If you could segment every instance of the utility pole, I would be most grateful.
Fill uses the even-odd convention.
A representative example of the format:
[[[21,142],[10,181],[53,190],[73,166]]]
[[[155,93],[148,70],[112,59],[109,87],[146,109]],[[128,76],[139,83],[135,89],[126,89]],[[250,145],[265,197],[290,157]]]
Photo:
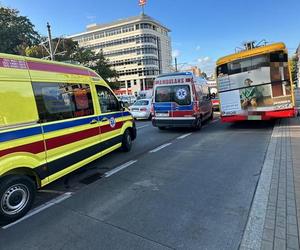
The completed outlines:
[[[177,63],[177,57],[175,57],[175,72],[178,72]]]
[[[51,27],[48,21],[47,24],[48,34],[49,44],[50,56],[51,60],[55,60],[55,56],[53,51],[52,42],[51,31]]]

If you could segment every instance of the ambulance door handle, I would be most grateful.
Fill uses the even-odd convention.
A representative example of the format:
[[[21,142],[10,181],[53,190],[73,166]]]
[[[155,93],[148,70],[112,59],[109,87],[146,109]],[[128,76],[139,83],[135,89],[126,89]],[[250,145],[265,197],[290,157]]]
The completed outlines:
[[[98,121],[95,119],[94,119],[89,123],[92,124],[96,124]]]
[[[105,122],[108,121],[108,117],[107,119],[106,117],[102,119],[101,122]]]

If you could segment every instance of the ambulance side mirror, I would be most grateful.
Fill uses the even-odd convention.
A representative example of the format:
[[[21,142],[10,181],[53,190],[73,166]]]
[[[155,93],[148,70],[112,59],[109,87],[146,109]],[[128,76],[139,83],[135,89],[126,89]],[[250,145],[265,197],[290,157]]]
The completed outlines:
[[[123,101],[119,101],[119,106],[121,111],[125,111],[125,106]]]

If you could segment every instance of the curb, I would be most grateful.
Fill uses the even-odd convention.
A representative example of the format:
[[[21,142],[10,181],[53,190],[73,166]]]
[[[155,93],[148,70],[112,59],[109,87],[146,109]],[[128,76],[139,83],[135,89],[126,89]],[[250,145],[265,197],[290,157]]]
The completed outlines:
[[[280,122],[276,122],[271,137],[268,147],[264,163],[262,168],[261,173],[254,196],[245,230],[242,239],[239,250],[252,250],[261,249],[263,232],[267,209],[269,192],[270,192],[272,175],[274,164],[275,155],[277,140],[279,134]]]

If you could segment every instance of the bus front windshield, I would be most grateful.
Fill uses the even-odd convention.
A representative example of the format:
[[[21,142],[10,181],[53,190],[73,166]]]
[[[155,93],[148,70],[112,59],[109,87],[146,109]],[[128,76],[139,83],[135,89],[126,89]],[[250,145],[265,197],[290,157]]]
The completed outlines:
[[[289,72],[288,59],[287,54],[282,51],[274,52],[237,60],[221,65],[217,67],[217,77],[219,93],[222,99],[222,111],[230,113],[234,113],[240,110],[265,111],[291,107],[292,106],[291,89],[291,84]]]

